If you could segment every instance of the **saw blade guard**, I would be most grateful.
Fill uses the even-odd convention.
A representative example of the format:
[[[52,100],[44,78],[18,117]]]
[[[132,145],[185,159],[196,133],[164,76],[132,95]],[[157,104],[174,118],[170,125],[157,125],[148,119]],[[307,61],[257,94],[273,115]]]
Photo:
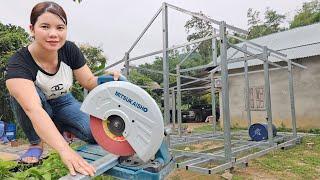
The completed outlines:
[[[138,86],[126,81],[113,81],[99,85],[93,89],[87,96],[82,104],[81,109],[84,112],[88,113],[89,115],[104,121],[111,117],[118,117],[122,119],[125,125],[124,129],[121,131],[123,136],[133,149],[141,160],[146,162],[154,156],[160,147],[164,137],[164,126],[162,114],[155,100],[144,90]],[[95,129],[91,130],[95,132]]]

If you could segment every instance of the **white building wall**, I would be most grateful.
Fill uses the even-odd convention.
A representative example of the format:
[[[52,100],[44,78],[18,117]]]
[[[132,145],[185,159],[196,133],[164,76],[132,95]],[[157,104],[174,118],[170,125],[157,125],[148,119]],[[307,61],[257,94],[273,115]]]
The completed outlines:
[[[320,128],[320,56],[315,56],[317,57],[306,58],[297,62],[308,67],[308,69],[304,70],[294,66],[294,87],[297,123],[297,128],[305,129],[316,128]],[[291,118],[290,103],[288,87],[288,71],[283,69],[284,70],[276,70],[270,71],[271,103],[272,107],[273,123],[278,127],[280,126],[291,127]],[[245,109],[245,95],[244,91],[245,87],[244,75],[238,76],[230,76],[229,79],[230,101],[230,110],[231,124],[234,126],[247,127],[247,117]],[[250,87],[255,86],[264,86],[264,76],[262,72],[249,74]],[[252,123],[259,122],[266,122],[266,111],[251,111],[252,119]],[[220,102],[220,107],[222,107],[221,100]],[[223,115],[221,112],[221,120]]]

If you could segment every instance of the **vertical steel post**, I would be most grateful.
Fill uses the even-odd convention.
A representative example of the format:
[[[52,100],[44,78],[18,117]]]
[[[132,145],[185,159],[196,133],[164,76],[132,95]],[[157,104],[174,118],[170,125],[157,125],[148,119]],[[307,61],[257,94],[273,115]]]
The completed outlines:
[[[248,69],[248,63],[246,59],[244,62],[244,68],[245,72],[244,76],[245,80],[245,103],[247,115],[248,129],[250,128],[251,124],[251,115],[250,104],[249,89],[250,91],[249,87],[251,86],[249,86]],[[243,46],[246,51],[247,49],[247,47],[245,43]],[[247,57],[247,53],[244,53],[244,57],[246,58]]]
[[[289,88],[290,102],[291,106],[291,110],[292,126],[292,130],[294,138],[297,137],[296,122],[295,104],[294,95],[293,81],[292,62],[291,60],[290,60],[288,60],[288,72]]]
[[[127,79],[129,75],[129,54],[127,51],[125,54],[125,74],[124,74]]]
[[[271,103],[270,88],[269,70],[268,57],[268,51],[266,46],[264,46],[263,49],[264,64],[263,65],[264,69],[264,73],[265,85],[264,84],[265,90],[265,106],[267,115],[268,131],[268,137],[269,145],[272,146],[273,146],[273,136],[272,119]]]
[[[209,75],[211,75],[211,92],[212,104],[212,108],[213,126],[213,132],[215,135],[216,131],[216,106],[215,91],[216,91],[215,87],[214,72],[213,72]],[[217,38],[215,37],[213,38],[212,39],[212,60],[213,66],[217,66]],[[212,33],[212,35],[216,35],[216,31],[215,28],[213,28]]]
[[[212,121],[213,125],[213,134],[217,133],[216,132],[216,106],[215,91],[215,87],[214,72],[211,72],[210,76],[211,80],[211,96],[212,102],[211,100],[212,104],[212,117],[213,119],[212,118],[213,123]]]
[[[176,102],[175,91],[173,87],[172,92],[172,112],[171,114],[173,126],[172,125],[174,132],[175,130],[176,116]]]
[[[217,66],[217,38],[215,37],[213,38],[212,39],[212,54],[213,66]],[[213,27],[213,32],[212,30],[213,35],[216,35],[216,31]]]
[[[224,131],[224,148],[226,161],[229,162],[231,161],[231,138],[230,119],[229,98],[228,76],[227,50],[228,42],[226,35],[226,22],[222,21],[219,27],[219,33],[221,41],[220,50],[221,68],[222,88],[222,95],[223,111]]]
[[[165,3],[163,3],[162,8],[162,18],[163,38],[163,83],[164,95],[164,123],[166,127],[169,123],[170,114],[169,109],[170,109],[169,106],[169,62],[167,49],[168,47],[168,17],[167,4]]]
[[[181,134],[182,126],[181,128],[182,124],[182,120],[181,107],[181,82],[180,71],[180,67],[178,64],[176,67],[177,80],[176,78],[177,82],[177,95],[176,99],[177,103],[177,111],[178,127],[178,131],[179,137],[181,137],[182,133]]]

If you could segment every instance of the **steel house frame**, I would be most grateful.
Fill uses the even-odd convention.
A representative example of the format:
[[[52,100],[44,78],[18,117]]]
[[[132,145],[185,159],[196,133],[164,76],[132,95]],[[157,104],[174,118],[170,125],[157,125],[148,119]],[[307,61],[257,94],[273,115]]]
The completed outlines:
[[[238,165],[247,164],[249,160],[263,155],[273,150],[295,145],[300,142],[302,136],[297,134],[293,85],[292,65],[296,66],[300,68],[306,69],[306,67],[293,62],[282,53],[227,33],[231,31],[241,34],[247,34],[247,31],[241,29],[228,24],[223,21],[218,21],[164,2],[161,7],[155,14],[147,25],[121,60],[106,67],[108,69],[124,62],[125,64],[125,76],[129,76],[129,68],[138,68],[130,66],[130,62],[154,55],[162,53],[163,61],[163,71],[158,71],[152,70],[152,72],[163,74],[164,108],[164,120],[165,126],[169,125],[170,112],[169,101],[170,91],[172,92],[173,102],[178,107],[173,106],[174,112],[177,107],[178,131],[178,135],[171,135],[166,140],[175,156],[177,163],[177,167],[204,173],[213,174],[228,169],[232,168]],[[254,142],[247,140],[249,139],[246,131],[235,132],[231,133],[230,124],[229,93],[228,80],[229,76],[234,76],[240,74],[228,74],[228,64],[236,62],[244,62],[244,74],[245,86],[245,98],[248,126],[248,128],[251,124],[251,115],[249,103],[249,82],[248,75],[253,72],[248,71],[248,60],[258,59],[263,61],[263,69],[255,72],[264,72],[265,103],[268,126],[268,141],[260,142]],[[209,133],[188,135],[183,135],[181,128],[181,91],[186,90],[201,89],[211,89],[211,94],[213,97],[216,90],[214,86],[214,79],[218,77],[217,72],[221,71],[222,90],[223,128],[223,132],[216,132],[216,125],[213,119],[213,132]],[[269,70],[288,70],[288,86],[290,99],[292,126],[292,133],[282,133],[274,138],[272,135],[272,118],[270,88]],[[172,47],[168,47],[168,8],[193,16],[212,23],[215,27],[212,34],[202,38]],[[130,57],[130,53],[151,25],[160,14],[162,12],[162,25],[163,49],[134,57]],[[212,40],[212,49],[213,55],[212,64],[204,65],[181,70],[181,64],[186,61],[193,51],[199,47],[200,43],[208,40]],[[192,44],[196,44],[193,48],[176,67],[176,74],[169,73],[169,66],[168,51],[184,47]],[[192,152],[177,150],[175,147],[197,143],[205,141],[223,141],[224,145],[216,151],[213,149],[202,152]],[[181,75],[181,73],[201,69],[208,67],[214,67],[211,71],[209,76],[204,78],[199,78]],[[181,89],[182,86],[200,81],[211,82],[211,86]],[[287,62],[287,66],[281,66],[268,60],[269,55],[275,57],[283,61]],[[169,87],[169,75],[177,76],[177,86]],[[228,43],[228,38],[234,38],[244,43],[242,47]],[[227,59],[227,48],[233,48],[238,51]],[[217,42],[220,41],[220,62],[217,62]],[[188,78],[194,80],[187,83],[181,84],[181,77]],[[237,52],[242,52],[245,56],[241,58],[232,58]],[[202,167],[207,163],[214,163],[217,165],[212,168]],[[238,157],[242,152],[250,152],[246,156]],[[258,50],[259,54],[252,53],[249,49]],[[212,98],[212,107],[215,107],[215,98]],[[275,66],[276,68],[269,69],[269,65]],[[175,123],[175,114],[173,117],[173,126]],[[250,153],[253,149],[256,152]],[[102,70],[95,73],[96,74],[104,70]],[[150,71],[146,69],[141,70]]]

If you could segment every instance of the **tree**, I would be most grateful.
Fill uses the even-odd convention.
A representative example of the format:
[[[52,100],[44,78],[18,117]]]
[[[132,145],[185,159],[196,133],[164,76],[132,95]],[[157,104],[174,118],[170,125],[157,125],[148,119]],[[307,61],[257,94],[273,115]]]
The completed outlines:
[[[274,10],[267,8],[265,12],[264,21],[261,20],[259,16],[260,12],[255,10],[255,11],[251,8],[249,8],[247,12],[248,23],[249,29],[248,27],[249,32],[248,39],[252,39],[270,34],[281,31],[285,30],[286,29],[281,27],[281,23],[285,20],[286,16],[278,13]]]
[[[18,26],[12,25],[11,24],[5,25],[0,22],[0,90],[0,119],[1,117],[5,120],[9,121],[13,121],[14,118],[9,104],[9,94],[6,88],[5,83],[5,68],[9,58],[14,53],[19,49],[29,43],[29,36],[27,32],[22,28]]]
[[[148,87],[144,89],[156,100],[156,101],[159,105],[161,102],[161,94],[155,93],[158,91],[152,91],[160,87],[158,83],[154,81],[149,77],[135,69],[131,69],[130,72],[128,79],[130,82],[139,86],[146,86]]]
[[[186,31],[188,35],[187,38],[188,41],[197,40],[195,39],[203,38],[208,35],[212,35],[213,28],[210,22],[209,22],[193,16],[190,20],[187,21],[184,27],[186,28]],[[198,52],[202,57],[204,59],[209,62],[210,58],[211,50],[211,45],[212,43],[209,39],[208,41],[202,42],[200,46],[198,48],[196,52]],[[201,11],[198,13],[197,14],[202,16],[206,16]]]
[[[138,66],[145,69],[163,71],[163,58],[161,57],[157,57],[154,59],[156,60],[151,63],[146,63]],[[158,73],[151,72],[142,70],[143,69],[138,69],[138,71],[141,75],[142,74],[156,82],[156,83],[161,84],[163,83],[163,75],[162,75]],[[168,56],[169,60],[169,68],[170,72],[174,72],[175,74],[175,68],[176,66],[179,62],[179,55],[178,53],[174,51],[170,51]],[[172,83],[176,81],[175,78],[176,77],[170,76],[169,78],[169,82]]]
[[[81,44],[79,47],[81,52],[82,52],[86,60],[87,64],[93,73],[105,68],[105,67],[107,60],[106,56],[103,53],[103,51],[101,47],[95,47],[88,44]],[[83,101],[84,97],[83,96],[83,89],[79,84],[74,81],[73,87],[72,88],[72,92],[75,97],[80,101]],[[103,74],[105,72],[101,72],[99,75]]]
[[[99,70],[104,69],[107,61],[107,59],[103,53],[103,51],[101,47],[95,47],[88,44],[81,44],[80,47],[80,49],[84,56],[87,61],[87,65],[88,65],[92,72],[96,72]]]
[[[314,0],[312,1],[303,3],[302,9],[300,9],[294,17],[294,18],[290,23],[290,28],[292,28],[309,25],[318,22],[320,22],[320,3],[318,0]]]

